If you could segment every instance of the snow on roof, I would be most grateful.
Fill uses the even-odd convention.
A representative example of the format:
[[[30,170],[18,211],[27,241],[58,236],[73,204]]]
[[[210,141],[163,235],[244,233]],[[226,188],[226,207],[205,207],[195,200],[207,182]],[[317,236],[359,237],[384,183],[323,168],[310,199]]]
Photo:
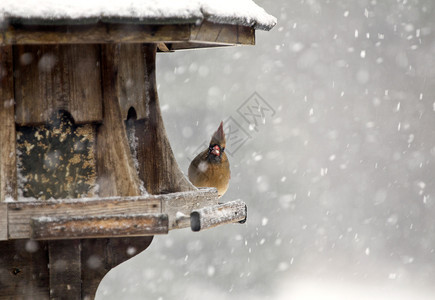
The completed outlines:
[[[8,22],[30,24],[87,24],[100,21],[107,22],[130,22],[146,24],[163,24],[194,23],[205,19],[217,23],[252,26],[258,29],[269,30],[276,25],[276,18],[266,13],[264,9],[255,4],[252,0],[37,0],[0,0],[0,23]]]

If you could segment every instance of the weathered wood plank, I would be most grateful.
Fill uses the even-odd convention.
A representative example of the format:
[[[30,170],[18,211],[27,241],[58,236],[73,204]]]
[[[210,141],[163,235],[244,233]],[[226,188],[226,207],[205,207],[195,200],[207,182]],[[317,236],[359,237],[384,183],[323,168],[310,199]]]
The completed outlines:
[[[224,204],[220,204],[208,207],[205,207],[198,210],[194,211],[190,214],[191,218],[191,227],[192,231],[200,231],[206,229],[212,228],[220,225],[237,222],[244,223],[247,217],[247,205],[242,201],[238,200],[236,201],[232,201]]]
[[[74,119],[75,124],[81,124],[102,121],[102,106],[100,60],[100,47],[96,45],[16,45],[14,50],[16,112],[16,122],[20,125],[30,125],[43,124],[49,122],[53,115],[60,110],[67,110]]]
[[[162,195],[155,195],[131,197],[114,197],[94,199],[75,199],[13,202],[7,203],[8,213],[9,239],[26,238],[31,238],[30,225],[30,219],[44,216],[49,218],[89,217],[101,215],[135,214],[140,213],[163,213],[168,215],[169,219],[169,229],[181,228],[188,227],[188,223],[177,221],[177,213],[188,215],[194,210],[207,206],[214,205],[218,203],[217,193],[216,189],[207,189]]]
[[[119,67],[117,63],[117,55],[121,46],[116,44],[109,44],[107,45],[102,45],[102,77],[104,112],[104,120],[102,125],[98,127],[97,136],[97,166],[99,190],[100,197],[117,195],[126,196],[135,196],[141,194],[141,183],[139,179],[137,170],[134,165],[127,136],[126,129],[121,113],[118,89],[118,74]]]
[[[126,260],[138,254],[147,248],[152,242],[153,236],[146,236],[144,237],[118,238],[104,239],[88,239],[82,240],[82,299],[92,299],[95,297],[95,293],[101,280],[105,275],[110,270]]]
[[[194,49],[208,48],[225,47],[234,46],[230,44],[215,44],[211,43],[191,42],[180,42],[178,43],[173,43],[167,44],[168,46],[169,51],[185,50]]]
[[[189,41],[189,43],[209,44],[222,45],[251,45],[255,44],[255,29],[248,27],[235,25],[223,24],[218,24],[207,21],[205,21],[198,25],[192,25],[191,34]]]
[[[16,147],[15,117],[14,100],[13,73],[13,61],[12,46],[0,47],[0,143],[1,141],[0,150],[0,202],[17,198]]]
[[[175,223],[173,222],[174,225],[172,226],[175,228],[185,228],[190,227],[190,216],[180,212],[177,212],[175,218]]]
[[[238,44],[238,26],[232,25],[225,25],[223,26],[218,26],[222,28],[218,31],[218,35],[216,37],[216,42],[227,44]],[[216,25],[212,26],[216,28]]]
[[[9,239],[30,238],[30,222],[31,218],[44,216],[48,218],[61,217],[72,217],[76,216],[89,217],[99,215],[145,213],[161,213],[161,199],[145,197],[126,197],[124,198],[119,197],[115,198],[106,198],[90,200],[77,199],[67,200],[25,201],[8,203],[8,215]]]
[[[96,291],[102,279],[112,268],[107,262],[107,256],[109,255],[110,239],[85,239],[81,241],[82,245],[81,261],[82,267],[82,299],[94,299]],[[120,252],[125,255],[125,249],[119,249]]]
[[[15,240],[11,241],[0,241],[0,299],[49,299],[49,272],[47,267],[48,263],[47,246],[47,242],[34,241],[30,240]]]
[[[114,57],[114,63],[117,67],[116,90],[120,105],[123,120],[127,120],[128,112],[132,106],[135,110],[137,119],[143,119],[147,117],[146,95],[148,86],[143,82],[145,81],[144,58],[143,54],[141,50],[142,46],[141,44],[122,44],[115,48],[116,53]]]
[[[190,34],[190,24],[162,25],[121,24],[108,24],[98,23],[89,25],[58,25],[36,26],[9,26],[3,34],[0,34],[0,45],[21,44],[82,44],[125,43],[152,43],[174,41],[188,41]]]
[[[8,212],[7,207],[7,203],[1,202],[0,203],[0,241],[7,240],[8,240],[8,217],[7,219]]]
[[[113,197],[94,199],[76,199],[14,202],[7,203],[8,211],[9,239],[30,238],[30,219],[44,216],[48,218],[88,217],[103,215],[132,214],[143,213],[164,213],[169,215],[170,229],[186,227],[186,223],[182,226],[178,226],[176,220],[177,212],[189,215],[191,211],[206,206],[217,204],[217,191],[214,189],[202,189],[194,191],[161,195],[155,195],[131,197]]]
[[[189,227],[190,223],[185,221],[183,215],[189,216],[192,211],[202,208],[202,207],[216,205],[218,202],[218,194],[216,188],[204,188],[196,191],[174,194],[170,197],[161,196],[162,202],[162,212],[168,214],[169,218],[169,229],[176,229]]]
[[[164,43],[159,43],[158,42],[157,47],[158,52],[170,52],[170,50],[166,44]]]
[[[157,25],[149,25],[127,24],[104,24],[106,25],[110,42],[127,43],[156,43],[165,42],[173,40],[179,40],[183,41],[188,39],[189,35],[189,24]]]
[[[251,27],[241,26],[239,24],[238,29],[238,44],[245,45],[255,45],[255,29]]]
[[[81,299],[81,244],[80,240],[59,240],[57,241],[52,241],[48,242],[49,253],[50,287],[50,299]]]
[[[239,45],[255,45],[255,29],[251,27],[231,25],[220,25],[208,22],[205,22],[199,25],[192,25],[191,38],[186,42],[179,42],[175,41],[171,43],[161,44],[158,45],[158,49],[162,52],[203,48],[209,48],[230,46]]]
[[[101,215],[82,217],[83,216],[61,217],[33,217],[30,222],[31,232],[31,237],[36,240],[90,238],[113,237],[136,236],[142,236],[168,233],[168,216],[165,214],[125,214],[121,215]]]
[[[197,190],[187,179],[181,171],[175,159],[169,142],[166,134],[160,110],[157,90],[155,66],[156,50],[156,45],[143,45],[140,50],[144,58],[144,65],[145,72],[144,83],[147,87],[146,96],[147,108],[149,112],[149,117],[143,120],[136,120],[128,123],[129,131],[133,132],[137,144],[136,149],[136,157],[138,162],[139,176],[148,192],[152,194],[163,194],[184,191]]]
[[[192,27],[190,41],[194,41],[199,42],[207,41],[210,39],[215,40],[219,32],[217,29],[213,30],[208,28],[208,23],[201,23]]]
[[[85,44],[124,43],[179,43],[194,42],[200,42],[212,44],[216,46],[234,45],[238,44],[247,45],[251,45],[255,44],[255,29],[250,27],[235,25],[213,23],[205,20],[203,23],[198,25],[190,24],[160,25],[118,24],[69,25],[61,25],[31,26],[27,25],[11,26],[2,34],[0,34],[0,45],[7,45],[14,44],[18,45],[27,44]],[[184,48],[176,47],[173,49],[182,49],[195,48],[191,46]]]

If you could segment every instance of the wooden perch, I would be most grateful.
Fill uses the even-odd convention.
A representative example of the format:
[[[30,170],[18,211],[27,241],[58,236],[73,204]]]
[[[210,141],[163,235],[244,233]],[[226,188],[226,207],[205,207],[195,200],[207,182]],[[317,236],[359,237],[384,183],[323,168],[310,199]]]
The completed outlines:
[[[189,192],[179,193],[180,196],[171,197],[162,197],[162,212],[168,214],[169,218],[169,230],[187,228],[190,226],[190,218],[189,216],[192,211],[198,210],[204,207],[208,207],[218,204],[217,191],[215,188],[201,188],[194,192]],[[189,193],[192,196],[186,197],[180,197]],[[177,193],[167,194],[168,195],[176,195]],[[188,218],[186,221],[186,216]]]
[[[203,207],[207,207],[217,203],[217,189],[205,188],[193,191],[156,195],[115,197],[108,197],[81,199],[65,199],[38,201],[17,201],[0,203],[0,240],[29,238],[38,239],[59,239],[134,236],[145,236],[155,234],[164,234],[172,229],[189,227],[189,220],[177,220],[177,215],[183,214],[187,216],[192,212]]]
[[[31,232],[31,237],[36,240],[62,239],[93,238],[104,237],[143,236],[168,233],[168,216],[165,214],[133,214],[129,215],[109,215],[85,217],[53,217],[55,218],[40,217],[32,218],[30,222]]]
[[[191,227],[192,231],[200,231],[206,229],[212,228],[220,225],[237,222],[242,223],[246,222],[247,214],[247,206],[243,201],[237,200],[222,204],[220,204],[208,207],[203,208],[192,212],[190,216],[191,222]]]
[[[94,216],[99,216],[119,214],[148,213],[161,213],[161,205],[159,199],[151,199],[145,196],[140,197],[115,197],[84,200],[73,199],[38,201],[31,201],[11,202],[7,203],[8,215],[9,239],[26,238],[30,238],[30,220],[41,217],[52,218],[72,218],[77,217],[90,218]],[[68,238],[66,235],[64,238]]]

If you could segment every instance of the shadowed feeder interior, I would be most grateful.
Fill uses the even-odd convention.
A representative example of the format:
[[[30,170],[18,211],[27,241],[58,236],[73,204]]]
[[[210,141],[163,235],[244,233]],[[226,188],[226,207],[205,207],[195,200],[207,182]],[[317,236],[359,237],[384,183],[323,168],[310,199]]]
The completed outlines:
[[[75,125],[71,115],[66,111],[61,110],[53,114],[50,120],[46,125],[32,126],[17,126],[17,145],[18,189],[19,195],[25,198],[34,198],[39,200],[68,198],[91,197],[97,195],[95,153],[96,131],[96,124]]]
[[[190,24],[102,24],[12,24],[0,30],[0,191],[0,299],[21,298],[93,298],[100,281],[110,269],[147,248],[155,234],[167,234],[169,230],[190,227],[194,232],[229,223],[246,221],[246,204],[239,200],[219,205],[216,188],[197,189],[187,179],[178,167],[165,132],[159,105],[155,73],[156,52],[245,44],[254,45],[255,31],[253,26],[222,24],[203,21]]]

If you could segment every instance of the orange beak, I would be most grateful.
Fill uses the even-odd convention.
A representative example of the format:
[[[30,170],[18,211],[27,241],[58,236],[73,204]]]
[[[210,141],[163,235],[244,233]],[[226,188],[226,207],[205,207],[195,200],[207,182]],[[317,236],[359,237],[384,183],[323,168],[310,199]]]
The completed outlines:
[[[220,147],[217,145],[215,145],[212,150],[211,153],[217,156],[220,156]]]

